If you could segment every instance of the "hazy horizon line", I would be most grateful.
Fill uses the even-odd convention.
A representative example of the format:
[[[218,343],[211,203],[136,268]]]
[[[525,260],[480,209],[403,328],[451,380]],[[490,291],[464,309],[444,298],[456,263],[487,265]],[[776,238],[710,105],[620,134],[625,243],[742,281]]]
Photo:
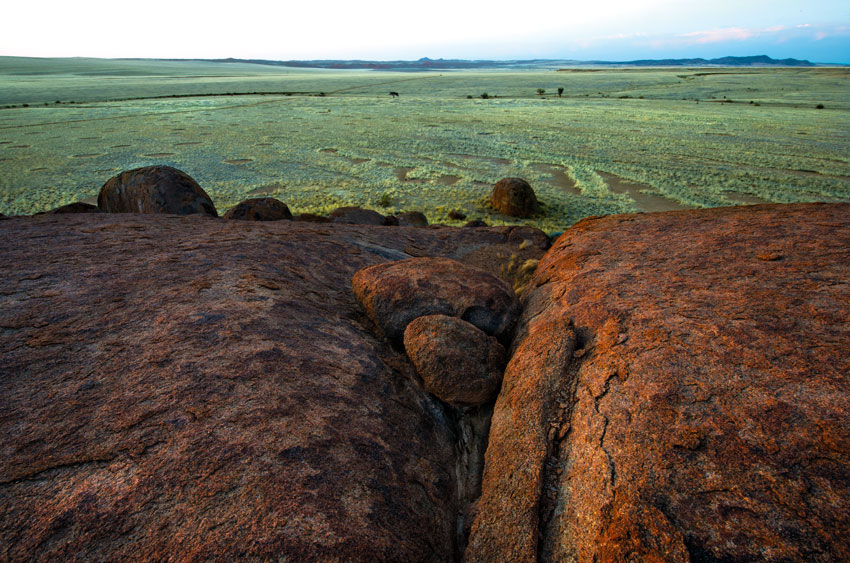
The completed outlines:
[[[819,65],[836,66],[850,66],[850,62],[826,62],[793,56],[778,58],[765,53],[742,55],[726,55],[718,57],[702,56],[686,56],[642,57],[633,59],[548,57],[504,57],[482,58],[456,57],[439,57],[433,58],[426,55],[418,58],[279,58],[253,57],[159,57],[155,56],[109,57],[101,57],[81,55],[44,56],[0,54],[2,58],[61,59],[130,60],[191,61],[221,62],[230,60],[237,61],[300,62],[332,61],[337,62],[377,62],[375,63],[438,61],[485,62],[563,62],[616,64],[621,63],[631,63],[639,61],[662,61],[703,60],[707,62],[720,59],[766,57],[776,61],[793,60]]]

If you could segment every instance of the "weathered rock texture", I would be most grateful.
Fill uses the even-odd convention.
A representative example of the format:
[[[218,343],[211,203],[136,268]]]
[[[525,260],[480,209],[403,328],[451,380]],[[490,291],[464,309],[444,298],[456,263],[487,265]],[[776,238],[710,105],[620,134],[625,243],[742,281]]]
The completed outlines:
[[[456,317],[433,315],[416,318],[407,327],[404,333],[404,347],[418,374],[422,377],[425,389],[442,400],[454,406],[476,406],[493,401],[498,393],[505,364],[505,349],[498,341],[473,325]]]
[[[103,211],[113,213],[140,213],[151,214],[158,213],[184,215],[193,214],[218,215],[210,198],[194,179],[183,171],[167,166],[149,166],[122,172],[108,180],[101,189],[98,196],[98,207]]]
[[[400,255],[443,255],[467,261],[500,246],[508,256],[516,247],[506,243],[512,229],[383,228],[291,222],[212,221],[199,216],[96,214],[9,218],[0,222],[0,534],[0,561],[236,561],[451,561],[463,540],[457,533],[465,507],[460,501],[478,480],[464,464],[475,464],[475,453],[460,455],[462,433],[441,404],[423,391],[407,358],[373,336],[351,293],[350,279],[356,270]]]
[[[491,196],[491,204],[494,209],[506,215],[518,217],[528,217],[533,215],[539,210],[539,204],[535,194],[528,182],[520,178],[504,178],[495,184]]]
[[[356,298],[387,338],[401,344],[406,326],[417,317],[432,315],[446,315],[460,317],[487,333],[504,341],[508,340],[519,310],[519,304],[511,289],[502,281],[490,273],[448,258],[413,258],[367,268],[357,272],[351,281]]]
[[[538,266],[493,416],[481,499],[466,554],[468,561],[848,561],[850,552],[850,304],[850,204],[763,206],[610,217],[583,221],[560,237]]]
[[[249,199],[239,203],[225,213],[224,219],[244,220],[253,221],[264,221],[291,220],[293,217],[287,205],[277,199],[269,197]]]

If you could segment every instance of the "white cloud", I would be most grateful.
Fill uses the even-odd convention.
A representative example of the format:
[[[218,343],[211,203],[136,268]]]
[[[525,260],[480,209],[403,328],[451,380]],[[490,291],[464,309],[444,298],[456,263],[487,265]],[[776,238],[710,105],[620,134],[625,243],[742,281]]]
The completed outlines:
[[[740,41],[749,39],[755,36],[757,31],[749,29],[733,27],[731,28],[724,28],[680,34],[679,37],[684,38],[687,43],[703,44],[733,41]]]

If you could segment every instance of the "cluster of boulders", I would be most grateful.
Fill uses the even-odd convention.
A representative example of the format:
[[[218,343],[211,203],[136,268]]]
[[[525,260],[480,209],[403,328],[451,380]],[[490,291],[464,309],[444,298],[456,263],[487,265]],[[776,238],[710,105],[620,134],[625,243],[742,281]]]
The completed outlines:
[[[191,176],[173,167],[156,165],[125,171],[109,179],[100,190],[97,205],[81,202],[76,202],[51,210],[49,214],[106,212],[111,213],[158,213],[184,215],[201,214],[219,217],[211,198]],[[225,213],[224,219],[259,221],[296,220],[311,222],[329,222],[371,225],[423,227],[429,225],[425,215],[417,211],[385,216],[375,211],[356,207],[340,207],[331,212],[328,217],[308,213],[293,215],[286,204],[270,196],[246,199]],[[530,217],[539,211],[539,205],[534,192],[527,182],[519,178],[504,178],[495,185],[491,197],[491,205],[497,212],[516,217]],[[467,215],[453,210],[448,216],[454,220],[465,220]],[[486,223],[478,219],[467,222],[466,227],[485,227]]]
[[[428,391],[452,406],[475,406],[491,402],[498,393],[506,360],[505,346],[509,341],[520,307],[512,290],[502,281],[489,273],[448,258],[412,258],[373,266],[359,270],[353,277],[352,284],[355,296],[382,334],[394,344],[403,346]]]

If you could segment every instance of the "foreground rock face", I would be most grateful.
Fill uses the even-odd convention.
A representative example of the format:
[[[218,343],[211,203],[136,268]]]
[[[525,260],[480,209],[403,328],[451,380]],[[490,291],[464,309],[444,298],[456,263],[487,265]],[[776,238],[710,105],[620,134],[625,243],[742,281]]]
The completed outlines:
[[[506,341],[509,337],[519,311],[519,305],[512,290],[494,275],[451,259],[441,258],[413,258],[367,268],[357,272],[351,281],[354,293],[366,312],[390,340],[401,343],[406,326],[417,317],[432,315],[447,315],[461,318],[489,334]]]
[[[209,560],[375,561],[451,561],[457,554],[463,487],[472,490],[477,480],[456,453],[460,432],[444,407],[424,390],[406,357],[372,336],[351,292],[350,279],[357,269],[414,253],[469,260],[496,248],[509,255],[517,248],[507,242],[511,229],[391,228],[276,222],[218,221],[196,216],[93,214],[8,218],[0,222],[0,457],[0,560],[110,561]]]
[[[292,220],[293,216],[287,205],[277,199],[269,197],[248,199],[238,204],[226,212],[223,219],[255,221],[263,221]]]
[[[497,396],[505,363],[505,350],[499,342],[471,324],[458,318],[441,315],[418,317],[408,325],[404,333],[404,347],[418,374],[422,377],[425,389],[442,400],[454,406],[478,406],[492,401]]]
[[[493,417],[482,494],[466,554],[468,561],[848,561],[850,552],[850,395],[850,204],[717,209],[584,220],[561,236],[537,267]]]
[[[535,214],[539,209],[539,204],[535,194],[528,182],[520,178],[504,178],[495,184],[491,196],[491,204],[494,209],[506,215],[517,217],[529,217]]]
[[[98,196],[98,207],[103,211],[113,213],[142,213],[149,214],[158,213],[184,215],[193,214],[203,214],[216,217],[217,213],[211,199],[195,180],[183,171],[167,166],[149,166],[123,172],[108,180],[101,189]]]

